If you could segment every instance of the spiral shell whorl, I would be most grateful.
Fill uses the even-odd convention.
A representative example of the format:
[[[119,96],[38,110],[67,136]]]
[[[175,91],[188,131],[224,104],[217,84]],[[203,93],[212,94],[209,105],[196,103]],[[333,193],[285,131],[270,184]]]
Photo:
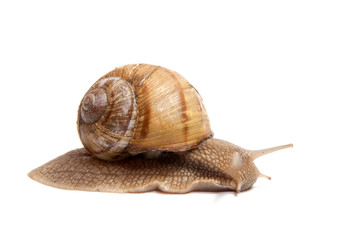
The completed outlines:
[[[111,77],[99,80],[93,85],[85,95],[79,107],[78,126],[79,135],[85,148],[94,155],[99,158],[107,160],[117,160],[129,156],[124,151],[132,138],[135,125],[137,111],[133,89],[129,83],[117,77]]]
[[[107,105],[107,97],[106,93],[104,89],[99,88],[93,90],[89,92],[85,95],[81,105],[80,112],[81,116],[85,123],[89,124],[94,123],[99,120],[104,113],[106,109]]]

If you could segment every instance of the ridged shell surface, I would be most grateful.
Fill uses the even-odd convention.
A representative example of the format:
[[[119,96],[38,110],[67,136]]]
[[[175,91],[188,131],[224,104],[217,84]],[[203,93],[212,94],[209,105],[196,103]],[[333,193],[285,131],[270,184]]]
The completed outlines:
[[[133,89],[129,83],[117,77],[99,79],[89,90],[85,95],[79,108],[78,115],[78,132],[81,140],[85,148],[96,157],[106,160],[115,160],[124,158],[129,155],[125,150],[129,144],[133,135],[134,129],[136,122],[137,112],[134,93]],[[101,98],[105,100],[100,101]]]
[[[184,151],[195,147],[208,138],[212,136],[208,116],[200,96],[196,90],[178,73],[159,66],[144,64],[133,64],[117,68],[99,79],[88,92],[88,93],[99,87],[103,88],[107,94],[107,104],[101,117],[94,123],[87,123],[82,120],[78,120],[79,124],[78,128],[80,137],[87,135],[96,138],[100,132],[102,144],[95,144],[97,149],[95,155],[103,159],[117,159],[115,152],[126,155],[124,152],[136,153],[163,150],[164,151]],[[107,88],[113,88],[114,84],[126,88],[117,96],[115,89],[113,94],[109,94]],[[88,105],[82,103],[79,109],[79,118],[81,119],[82,104],[86,110]],[[90,129],[85,135],[80,132],[85,128]],[[120,120],[124,124],[111,123]],[[91,97],[89,101],[84,97],[83,102],[91,102]],[[107,132],[111,133],[109,137],[105,136]],[[125,103],[126,107],[118,106]],[[116,100],[119,95],[122,100]],[[88,152],[88,147],[83,143]],[[91,116],[95,120],[97,116]],[[81,125],[88,125],[87,128]],[[131,88],[133,93],[129,92]]]

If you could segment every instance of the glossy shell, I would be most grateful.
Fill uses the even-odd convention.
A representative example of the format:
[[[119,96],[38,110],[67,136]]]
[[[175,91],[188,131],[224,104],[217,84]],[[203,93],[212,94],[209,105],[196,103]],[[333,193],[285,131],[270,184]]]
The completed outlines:
[[[189,84],[185,78],[175,72],[159,66],[143,64],[134,64],[115,69],[98,80],[86,93],[79,107],[78,116],[78,132],[84,147],[98,158],[109,160],[116,160],[124,158],[131,154],[136,153],[158,151],[185,151],[195,147],[208,138],[212,137],[208,116],[200,96],[196,90]]]

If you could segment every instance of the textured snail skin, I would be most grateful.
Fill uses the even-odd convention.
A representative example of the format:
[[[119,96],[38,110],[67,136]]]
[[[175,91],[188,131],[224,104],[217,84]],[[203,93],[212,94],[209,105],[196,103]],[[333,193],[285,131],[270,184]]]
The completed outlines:
[[[268,177],[260,173],[253,161],[258,157],[268,153],[292,146],[288,145],[262,150],[252,151],[244,149],[225,141],[211,138],[207,140],[194,149],[183,152],[165,152],[155,158],[150,158],[143,154],[138,155],[119,161],[108,161],[100,160],[89,154],[84,148],[73,150],[35,169],[29,173],[29,177],[43,184],[62,189],[121,193],[126,192],[146,192],[156,190],[172,193],[185,193],[193,191],[227,191],[231,190],[239,192],[249,189],[256,181],[258,177]]]

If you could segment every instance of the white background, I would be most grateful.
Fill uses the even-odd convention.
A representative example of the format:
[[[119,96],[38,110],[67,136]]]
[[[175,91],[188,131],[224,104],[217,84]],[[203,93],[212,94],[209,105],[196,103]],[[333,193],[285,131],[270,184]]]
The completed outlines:
[[[181,1],[57,1],[1,1],[0,8],[1,154],[0,239],[258,239],[360,239],[360,195],[361,97],[359,83],[361,79],[361,5],[359,1],[319,1]],[[237,195],[233,193],[196,193],[177,195],[156,193],[134,194],[116,194],[67,191],[44,186],[28,178],[27,173],[34,168],[72,149],[81,147],[76,130],[77,107],[88,88],[101,76],[116,67],[132,63],[149,63],[163,66],[181,73],[197,88],[204,100],[215,136],[249,149],[259,149],[292,142],[295,147],[259,159],[255,162],[261,171],[274,178],[270,181],[260,178],[252,190]]]

